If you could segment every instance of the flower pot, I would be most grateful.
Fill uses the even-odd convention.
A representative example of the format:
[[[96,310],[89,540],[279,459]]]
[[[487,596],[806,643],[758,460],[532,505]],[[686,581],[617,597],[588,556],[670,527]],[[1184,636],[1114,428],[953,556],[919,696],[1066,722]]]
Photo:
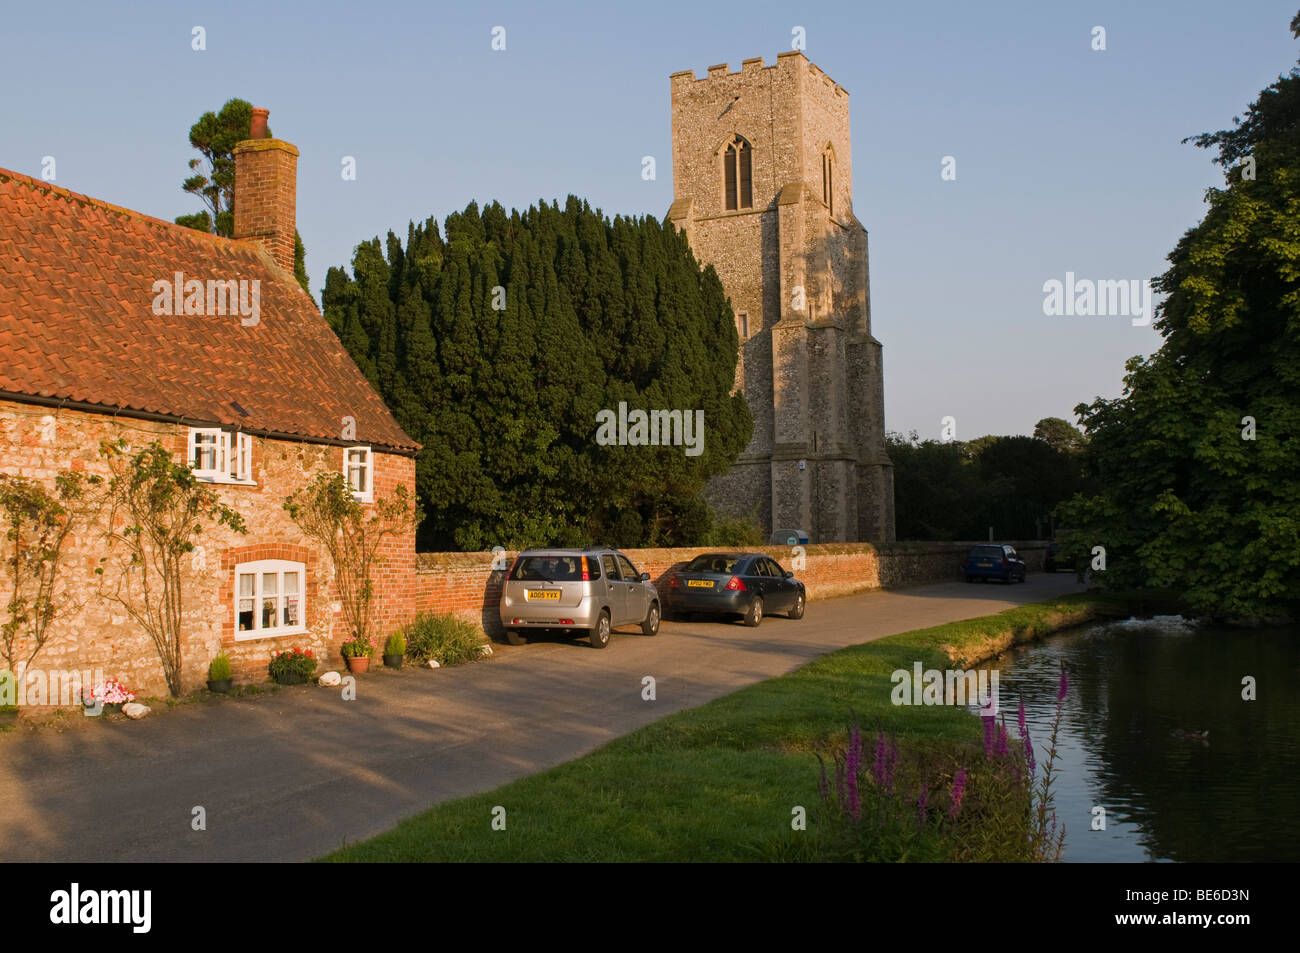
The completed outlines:
[[[383,659],[385,666],[396,669],[400,669],[403,661],[403,654],[384,654]]]
[[[211,680],[207,681],[208,690],[213,693],[227,693],[231,690],[233,683],[233,678],[225,678],[227,679]]]
[[[368,671],[370,660],[369,656],[357,656],[355,657],[346,657],[345,660],[349,671],[355,673],[364,673]]]
[[[301,673],[295,672],[286,672],[275,679],[278,684],[285,685],[292,685],[304,683],[305,678]]]
[[[124,703],[105,703],[103,706],[103,714],[120,714]]]

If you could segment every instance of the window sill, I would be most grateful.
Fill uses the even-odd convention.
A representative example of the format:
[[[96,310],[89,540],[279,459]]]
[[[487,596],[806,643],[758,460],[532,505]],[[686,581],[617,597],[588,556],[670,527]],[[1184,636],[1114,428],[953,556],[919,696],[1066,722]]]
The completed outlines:
[[[307,626],[288,627],[273,629],[266,629],[247,631],[237,631],[234,637],[237,642],[243,642],[297,635],[301,635],[307,632]]]
[[[216,484],[238,486],[247,486],[254,487],[258,485],[255,480],[238,480],[219,474],[204,473],[199,471],[192,471],[197,479],[202,482]]]

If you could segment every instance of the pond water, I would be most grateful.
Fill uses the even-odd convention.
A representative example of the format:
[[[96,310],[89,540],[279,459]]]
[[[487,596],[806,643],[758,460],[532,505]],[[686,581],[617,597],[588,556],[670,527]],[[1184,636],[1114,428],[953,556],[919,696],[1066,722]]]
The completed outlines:
[[[1000,703],[1014,739],[1016,704],[1023,699],[1040,767],[1045,757],[1061,663],[1068,669],[1069,684],[1058,742],[1055,807],[1067,830],[1064,861],[1300,861],[1300,817],[1296,813],[1300,755],[1300,627],[1240,629],[1194,624],[1175,616],[1083,626],[1016,649],[981,667],[999,671]],[[1254,676],[1257,701],[1243,701],[1243,677]],[[1091,830],[1096,805],[1106,808],[1106,830]]]

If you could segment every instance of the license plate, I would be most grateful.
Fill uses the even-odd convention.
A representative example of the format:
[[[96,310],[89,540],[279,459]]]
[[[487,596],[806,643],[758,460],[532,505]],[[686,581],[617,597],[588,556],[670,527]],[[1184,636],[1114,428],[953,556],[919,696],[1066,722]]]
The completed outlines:
[[[526,599],[529,601],[558,601],[560,597],[560,590],[533,590],[526,590]]]
[[[699,588],[713,588],[714,584],[714,580],[688,580],[687,583],[688,587]]]
[[[983,568],[991,568],[993,564],[990,562],[979,562],[976,566]]]

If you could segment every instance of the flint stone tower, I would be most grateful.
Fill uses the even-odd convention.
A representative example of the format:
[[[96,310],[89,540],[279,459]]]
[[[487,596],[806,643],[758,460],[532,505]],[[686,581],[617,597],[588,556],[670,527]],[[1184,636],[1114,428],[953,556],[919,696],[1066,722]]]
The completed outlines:
[[[745,394],[755,423],[751,442],[729,472],[709,484],[708,499],[722,515],[746,515],[755,504],[764,529],[803,529],[814,542],[849,541],[887,542],[895,539],[892,466],[884,444],[882,346],[871,334],[866,230],[852,212],[849,94],[796,50],[765,67],[761,58],[746,59],[736,74],[725,64],[710,67],[702,80],[689,69],[670,76],[674,199],[667,218],[686,232],[697,259],[714,266],[732,303],[741,343],[735,386]]]

